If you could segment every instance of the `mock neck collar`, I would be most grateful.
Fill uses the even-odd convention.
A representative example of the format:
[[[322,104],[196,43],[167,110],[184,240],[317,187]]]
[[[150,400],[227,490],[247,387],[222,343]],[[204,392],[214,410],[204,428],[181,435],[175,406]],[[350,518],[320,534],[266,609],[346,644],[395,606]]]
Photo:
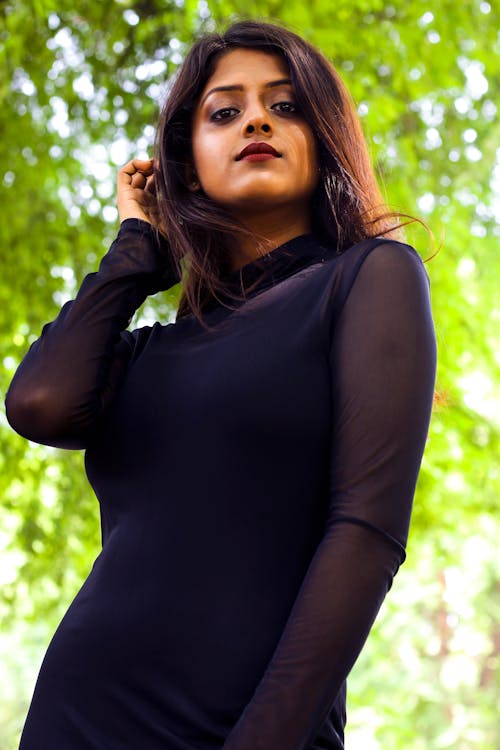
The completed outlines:
[[[232,290],[243,291],[252,297],[249,287],[258,291],[292,275],[297,271],[313,262],[333,253],[334,251],[325,247],[313,233],[306,233],[295,237],[280,245],[262,256],[256,258],[235,271],[232,271],[224,276],[224,280]]]
[[[290,276],[309,265],[335,255],[335,249],[321,243],[320,239],[313,233],[306,233],[295,237],[282,244],[265,254],[247,263],[238,269],[224,274],[222,278],[230,291],[235,294],[243,296],[243,301],[252,297],[269,287]],[[231,299],[229,295],[218,294],[220,302],[212,298],[205,308],[211,309],[227,302],[238,305],[239,303]]]

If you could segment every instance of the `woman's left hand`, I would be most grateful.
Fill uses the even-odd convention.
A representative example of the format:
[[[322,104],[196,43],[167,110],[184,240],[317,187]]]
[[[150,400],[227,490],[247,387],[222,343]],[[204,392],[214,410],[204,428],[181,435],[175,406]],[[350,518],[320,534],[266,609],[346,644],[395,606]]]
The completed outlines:
[[[146,160],[133,159],[119,170],[117,179],[118,195],[118,208],[120,223],[128,218],[135,218],[154,223],[151,214],[156,202],[154,184],[154,165],[152,159]]]

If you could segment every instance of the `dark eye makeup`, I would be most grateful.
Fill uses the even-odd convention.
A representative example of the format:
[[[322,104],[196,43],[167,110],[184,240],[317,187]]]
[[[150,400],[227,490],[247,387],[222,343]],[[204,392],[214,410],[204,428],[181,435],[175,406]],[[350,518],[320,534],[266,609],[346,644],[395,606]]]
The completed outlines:
[[[238,112],[239,110],[235,107],[224,107],[213,112],[210,116],[210,121],[219,122],[226,120],[231,119],[231,115],[227,116],[224,114],[232,111]],[[290,101],[282,101],[275,104],[270,108],[281,107],[285,106],[292,109],[280,110],[280,114],[288,115],[295,114],[299,112],[298,106],[294,103]]]

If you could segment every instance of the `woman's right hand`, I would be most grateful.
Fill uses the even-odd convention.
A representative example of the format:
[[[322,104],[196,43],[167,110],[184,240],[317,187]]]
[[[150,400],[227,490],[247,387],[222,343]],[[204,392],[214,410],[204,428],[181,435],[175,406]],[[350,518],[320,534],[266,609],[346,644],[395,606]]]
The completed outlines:
[[[152,159],[147,160],[133,159],[119,170],[117,180],[119,222],[129,218],[135,218],[154,223],[148,212],[155,204],[154,188],[154,165]]]

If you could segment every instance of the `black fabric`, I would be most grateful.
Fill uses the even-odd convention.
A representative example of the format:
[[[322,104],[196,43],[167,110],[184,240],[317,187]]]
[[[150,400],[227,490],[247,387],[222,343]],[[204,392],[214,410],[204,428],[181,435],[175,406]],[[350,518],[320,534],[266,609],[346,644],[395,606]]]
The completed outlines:
[[[68,302],[30,348],[13,379],[5,400],[10,425],[28,439],[62,448],[85,449],[86,472],[100,503],[103,546],[88,576],[54,634],[41,667],[20,744],[26,750],[341,750],[345,723],[345,682],[404,556],[414,490],[428,430],[435,377],[436,353],[426,270],[414,248],[377,237],[337,254],[310,234],[299,236],[228,276],[247,298],[230,311],[221,301],[210,304],[205,319],[216,331],[204,331],[193,316],[129,331],[124,329],[146,296],[171,287],[177,280],[169,265],[167,242],[159,243],[145,221],[126,220],[96,273],[87,275],[74,301]]]

